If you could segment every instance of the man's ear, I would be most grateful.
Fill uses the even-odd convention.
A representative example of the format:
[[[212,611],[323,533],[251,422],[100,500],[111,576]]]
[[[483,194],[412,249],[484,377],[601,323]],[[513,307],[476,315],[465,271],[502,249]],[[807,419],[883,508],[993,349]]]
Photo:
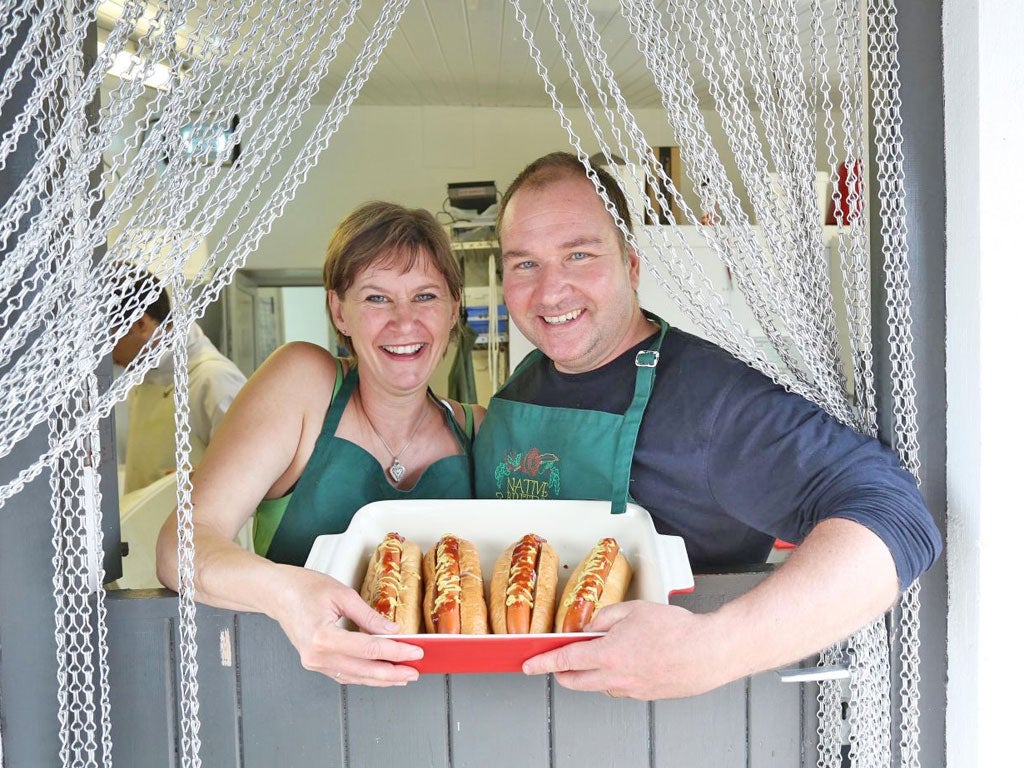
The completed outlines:
[[[627,262],[627,269],[631,286],[635,292],[639,286],[640,266],[640,259],[635,249],[631,247],[627,247],[627,252],[626,256]]]

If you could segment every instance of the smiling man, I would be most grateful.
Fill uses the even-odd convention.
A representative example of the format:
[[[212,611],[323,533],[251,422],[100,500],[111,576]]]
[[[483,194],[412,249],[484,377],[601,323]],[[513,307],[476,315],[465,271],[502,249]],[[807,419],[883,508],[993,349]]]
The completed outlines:
[[[679,607],[634,601],[603,608],[589,628],[607,636],[535,657],[523,666],[528,675],[552,672],[565,687],[647,699],[694,695],[742,677],[800,659],[843,638],[887,609],[899,593],[936,560],[941,538],[912,479],[889,448],[838,423],[812,403],[789,392],[713,344],[673,328],[641,309],[637,295],[639,261],[576,157],[557,152],[534,161],[511,183],[498,214],[506,303],[515,324],[536,347],[492,401],[474,447],[476,495],[496,498],[609,499],[614,512],[632,500],[649,510],[660,532],[683,536],[695,572],[764,563],[776,537],[801,544],[785,564],[753,590],[710,614],[695,615]],[[630,219],[624,194],[606,171],[596,171],[617,216],[628,230]]]

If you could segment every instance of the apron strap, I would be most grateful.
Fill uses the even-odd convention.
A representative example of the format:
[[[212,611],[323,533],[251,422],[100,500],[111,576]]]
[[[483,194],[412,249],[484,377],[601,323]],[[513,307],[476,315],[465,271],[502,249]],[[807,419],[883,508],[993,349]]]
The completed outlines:
[[[502,387],[503,388],[524,371],[544,357],[543,353],[539,349],[534,348],[522,359],[507,379]]]
[[[660,354],[660,348],[668,327],[666,322],[653,314],[645,313],[652,320],[659,324],[660,329],[648,348],[640,351],[636,354],[635,363],[637,369],[633,399],[624,415],[617,441],[612,472],[612,514],[619,514],[625,512],[626,504],[629,499],[629,487],[633,454],[643,417],[653,386],[657,364]]]
[[[335,357],[336,369],[336,376],[331,400],[318,439],[332,439],[337,429],[343,412],[358,382],[358,365],[352,365],[347,374],[343,372],[341,361]]]
[[[454,407],[446,400],[436,396],[428,386],[427,394],[428,400],[438,406],[444,417],[447,425],[466,455],[471,461],[474,436],[473,415],[471,406],[465,403],[458,403],[464,413],[466,421],[465,429],[459,425],[455,417]]]

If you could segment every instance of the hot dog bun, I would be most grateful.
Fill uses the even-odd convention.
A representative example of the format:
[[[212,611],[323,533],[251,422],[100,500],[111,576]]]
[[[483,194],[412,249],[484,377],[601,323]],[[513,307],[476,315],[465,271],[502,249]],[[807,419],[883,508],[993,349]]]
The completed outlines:
[[[615,539],[607,538],[599,541],[573,571],[559,601],[555,622],[555,632],[579,632],[591,621],[604,606],[623,600],[632,576],[632,569],[626,558],[619,550]]]
[[[553,546],[535,534],[528,534],[504,550],[495,563],[490,584],[490,597],[489,612],[492,631],[496,634],[510,634],[508,618],[510,611],[521,610],[528,627],[525,631],[529,633],[551,633],[553,623],[558,579],[558,556]],[[521,563],[515,562],[518,579],[510,580],[513,568],[513,555],[528,558]]]
[[[424,590],[423,611],[424,624],[428,633],[488,634],[488,626],[479,553],[471,542],[447,533],[423,557]]]
[[[421,620],[420,607],[422,596],[421,550],[415,542],[406,540],[397,533],[388,533],[375,550],[370,559],[360,592],[362,599],[383,615],[399,624],[401,634],[416,634],[420,632]]]

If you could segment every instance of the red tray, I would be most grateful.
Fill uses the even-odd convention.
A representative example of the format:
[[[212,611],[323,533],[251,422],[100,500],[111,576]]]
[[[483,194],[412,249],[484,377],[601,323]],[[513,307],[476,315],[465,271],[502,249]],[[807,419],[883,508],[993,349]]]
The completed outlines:
[[[418,661],[405,663],[424,674],[437,673],[519,673],[525,660],[539,654],[568,644],[600,637],[603,633],[554,633],[526,635],[448,635],[426,634],[391,636],[396,640],[424,648],[424,657]]]

